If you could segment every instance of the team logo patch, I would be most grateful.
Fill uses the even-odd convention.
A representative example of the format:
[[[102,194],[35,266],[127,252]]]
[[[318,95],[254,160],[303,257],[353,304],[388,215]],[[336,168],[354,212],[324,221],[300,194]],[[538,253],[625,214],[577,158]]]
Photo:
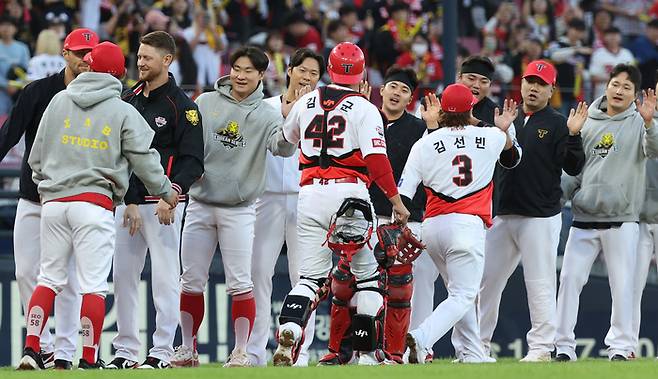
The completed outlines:
[[[545,65],[543,64],[537,64],[536,66],[537,72],[541,72],[545,67]]]
[[[214,139],[222,143],[227,150],[230,150],[237,147],[245,147],[244,136],[241,135],[239,131],[239,124],[235,121],[229,121],[226,127],[215,132],[214,135]]]
[[[380,138],[373,138],[372,140],[372,144],[374,148],[386,148],[386,145],[385,140],[384,140]]]
[[[538,136],[541,140],[542,139],[550,132],[548,130],[544,129],[539,129],[537,130],[538,134]]]
[[[377,125],[376,130],[377,132],[380,137],[384,137],[384,129],[382,127],[378,126]]]
[[[186,118],[193,126],[197,126],[199,122],[199,116],[197,110],[191,109],[193,110],[186,110],[185,113]]]
[[[167,120],[163,117],[161,116],[159,116],[155,118],[155,123],[158,128],[161,128],[167,124]]]
[[[601,138],[599,142],[593,149],[593,154],[600,156],[601,158],[605,158],[611,151],[615,151],[618,149],[615,145],[614,137],[612,133],[605,133]]]

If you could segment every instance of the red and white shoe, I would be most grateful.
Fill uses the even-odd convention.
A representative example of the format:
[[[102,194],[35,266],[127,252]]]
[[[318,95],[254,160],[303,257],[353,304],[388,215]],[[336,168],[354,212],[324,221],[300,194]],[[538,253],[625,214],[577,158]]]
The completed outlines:
[[[199,365],[198,353],[193,349],[186,346],[182,345],[175,348],[173,356],[171,360],[171,366],[179,368],[184,367],[198,367]]]

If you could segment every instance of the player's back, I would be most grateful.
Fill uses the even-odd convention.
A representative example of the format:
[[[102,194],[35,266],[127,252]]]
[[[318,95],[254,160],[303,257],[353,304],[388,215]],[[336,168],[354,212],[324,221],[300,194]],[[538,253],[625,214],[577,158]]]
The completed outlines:
[[[413,147],[399,186],[406,190],[400,193],[410,192],[419,181],[424,185],[427,196],[426,217],[450,213],[463,213],[481,216],[488,225],[491,221],[491,197],[493,190],[493,174],[497,160],[506,143],[506,136],[500,129],[470,126],[462,127],[445,127],[423,137]]]
[[[300,156],[301,182],[304,183],[314,178],[333,179],[354,176],[368,184],[369,180],[364,157],[371,154],[386,154],[386,146],[384,137],[383,120],[377,108],[359,93],[350,89],[334,85],[321,87],[301,98],[295,106],[288,119],[299,125]]]

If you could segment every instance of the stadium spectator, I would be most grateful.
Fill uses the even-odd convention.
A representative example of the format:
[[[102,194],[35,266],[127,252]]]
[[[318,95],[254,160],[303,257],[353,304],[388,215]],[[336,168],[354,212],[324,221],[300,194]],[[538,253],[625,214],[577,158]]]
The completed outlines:
[[[281,33],[274,31],[269,34],[265,42],[265,52],[269,59],[269,64],[264,76],[264,84],[271,97],[279,94],[286,89],[286,69],[290,58],[289,54],[285,50],[284,42]]]
[[[326,62],[333,47],[342,42],[351,42],[356,43],[356,41],[353,41],[353,37],[347,25],[340,20],[333,20],[328,23],[327,28],[327,37],[325,41],[325,46],[323,50],[323,56]]]
[[[6,16],[0,18],[0,115],[6,115],[13,104],[11,98],[17,90],[8,85],[7,74],[12,66],[18,65],[26,69],[30,58],[30,53],[27,45],[14,39],[17,29],[13,19]]]
[[[523,10],[524,18],[530,27],[531,29],[531,33],[542,41],[542,43],[546,44],[550,41],[555,40],[555,23],[553,7],[547,0],[530,0],[524,2]]]
[[[597,9],[594,13],[592,26],[590,30],[588,41],[593,49],[604,47],[604,32],[612,26],[612,14],[604,9]]]
[[[621,33],[625,38],[624,45],[630,42],[637,36],[643,34],[646,25],[641,21],[642,15],[648,10],[650,1],[646,0],[600,0],[602,8],[607,10],[615,16],[613,25],[619,29]]]
[[[37,39],[35,55],[30,60],[28,64],[27,79],[32,81],[47,77],[57,73],[65,67],[66,63],[61,54],[62,45],[59,37],[54,30],[46,29],[41,32]]]
[[[637,61],[638,67],[640,70],[642,78],[641,87],[643,89],[651,88],[655,87],[656,79],[656,70],[658,67],[658,20],[654,19],[649,22],[646,27],[645,34],[638,37],[630,44],[629,49],[632,53]]]
[[[316,28],[309,24],[304,14],[300,12],[293,12],[288,16],[286,26],[287,24],[287,38],[292,42],[292,47],[296,49],[301,48],[308,48],[315,51],[322,51],[324,45],[322,37]]]
[[[197,86],[202,87],[212,86],[220,75],[221,59],[221,52],[226,49],[228,42],[223,28],[215,22],[215,17],[208,12],[202,9],[197,9],[191,26],[183,31],[183,35],[188,42],[192,51],[197,67]]]
[[[621,45],[622,40],[621,31],[614,26],[607,29],[604,33],[604,47],[594,50],[591,60],[589,71],[591,75],[594,88],[593,97],[598,98],[604,94],[609,79],[609,75],[617,64],[628,63],[632,63],[634,60],[633,54]]]

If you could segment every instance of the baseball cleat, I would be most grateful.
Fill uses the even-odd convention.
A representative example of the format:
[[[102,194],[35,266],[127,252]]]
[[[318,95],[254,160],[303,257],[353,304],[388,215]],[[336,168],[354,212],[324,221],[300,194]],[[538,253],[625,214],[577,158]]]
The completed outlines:
[[[16,370],[41,370],[45,369],[42,361],[41,354],[37,353],[30,348],[25,348],[23,353],[23,357],[22,357]]]
[[[230,355],[227,361],[222,367],[250,367],[251,363],[247,354],[244,350],[240,349],[235,349]]]
[[[140,365],[135,368],[137,369],[163,369],[172,368],[171,364],[168,363],[157,358],[148,356],[145,361],[145,362]]]
[[[42,349],[40,353],[42,361],[42,362],[45,369],[49,369],[54,367],[54,363],[55,359],[54,356],[54,352],[51,352],[47,353],[43,350]]]
[[[105,364],[103,360],[98,358],[96,362],[92,364],[88,362],[83,358],[80,358],[78,366],[79,371],[80,370],[88,370],[105,369]]]
[[[138,364],[138,362],[127,359],[120,357],[115,357],[109,364],[105,366],[105,369],[114,369],[112,370],[121,369],[131,369],[135,368]]]
[[[614,354],[610,359],[610,361],[626,361],[629,359],[625,356],[620,354]]]
[[[412,333],[407,333],[405,342],[407,347],[409,350],[409,364],[424,364],[425,362],[424,349],[421,347],[416,338]]]
[[[171,360],[172,367],[180,368],[181,367],[198,367],[199,365],[198,353],[191,348],[183,345],[177,346],[174,351],[174,355]]]
[[[571,359],[568,354],[560,353],[558,354],[557,354],[554,360],[556,362],[567,362],[571,361]]]
[[[333,352],[329,352],[319,360],[318,365],[319,366],[328,366],[341,365],[345,364],[341,361],[339,354]]]
[[[294,334],[292,330],[283,330],[279,335],[279,343],[276,351],[273,356],[273,366],[292,366],[292,349],[295,342]]]
[[[61,359],[56,359],[54,362],[54,369],[57,370],[72,370],[73,364],[71,361],[69,361]]]
[[[553,359],[551,359],[551,352],[529,351],[527,355],[522,359],[521,358],[520,362],[529,363],[534,363],[549,362]]]

